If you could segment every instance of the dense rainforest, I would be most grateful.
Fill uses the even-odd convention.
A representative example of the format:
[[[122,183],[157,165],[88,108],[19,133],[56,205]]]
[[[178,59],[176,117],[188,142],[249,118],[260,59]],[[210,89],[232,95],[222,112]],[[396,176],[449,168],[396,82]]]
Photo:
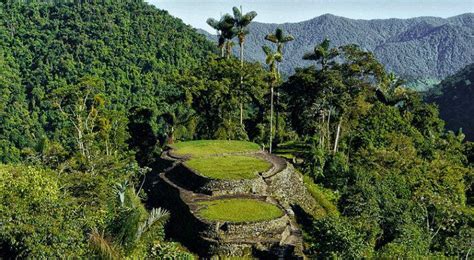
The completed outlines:
[[[466,136],[466,140],[474,141],[474,120],[472,115],[474,114],[474,106],[471,101],[474,100],[474,64],[470,64],[458,72],[453,75],[448,77],[433,89],[427,93],[426,98],[428,102],[434,103],[439,106],[440,114],[441,118],[446,121],[446,127],[454,131],[458,131],[461,129]]]
[[[16,1],[0,0],[0,190],[0,257],[13,258],[85,257],[116,258],[194,258],[185,248],[167,238],[163,228],[170,215],[165,209],[145,207],[147,196],[143,188],[147,175],[157,174],[160,153],[166,144],[182,140],[204,139],[249,140],[290,158],[305,176],[324,210],[318,213],[297,212],[297,217],[304,231],[306,255],[317,258],[408,257],[450,256],[468,258],[472,248],[474,215],[472,194],[474,146],[463,140],[464,135],[447,131],[436,107],[424,102],[419,94],[404,88],[402,79],[387,72],[373,54],[353,45],[334,47],[325,39],[302,57],[315,65],[299,69],[284,82],[278,68],[285,63],[285,44],[294,38],[280,30],[266,36],[267,44],[262,51],[266,58],[266,65],[242,61],[247,52],[241,51],[241,60],[232,56],[232,48],[243,49],[248,25],[257,14],[237,12],[209,22],[221,31],[217,46],[178,19],[142,1]],[[237,38],[240,46],[233,46],[232,38]]]

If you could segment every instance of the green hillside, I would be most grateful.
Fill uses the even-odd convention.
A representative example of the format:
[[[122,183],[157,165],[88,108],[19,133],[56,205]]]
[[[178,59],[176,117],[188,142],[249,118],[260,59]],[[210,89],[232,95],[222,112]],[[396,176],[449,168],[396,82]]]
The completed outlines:
[[[67,150],[72,145],[66,141],[68,123],[55,108],[59,99],[66,96],[65,92],[73,93],[79,91],[82,85],[92,88],[103,96],[106,109],[115,113],[113,120],[121,117],[125,120],[134,113],[139,113],[145,107],[151,114],[152,118],[173,110],[179,104],[185,91],[176,84],[176,80],[182,72],[191,69],[206,60],[213,48],[210,43],[192,29],[167,13],[141,1],[90,1],[80,4],[61,2],[50,4],[45,1],[36,1],[29,4],[20,4],[15,1],[1,1],[0,6],[0,79],[3,86],[8,86],[8,90],[2,87],[1,104],[11,104],[3,111],[12,115],[0,126],[2,138],[0,146],[0,161],[19,161],[22,149],[35,146],[44,138],[61,142]],[[154,122],[154,128],[160,127],[158,122]],[[20,129],[14,125],[22,125],[21,131],[12,129]]]
[[[178,245],[164,241],[163,224],[170,215],[159,208],[148,212],[140,201],[144,194],[136,187],[147,170],[139,167],[135,160],[145,163],[151,158],[158,138],[166,132],[163,122],[157,117],[180,107],[185,101],[183,88],[176,84],[179,75],[198,66],[209,58],[214,47],[191,28],[167,13],[141,1],[2,1],[0,3],[0,162],[16,164],[0,168],[0,258],[105,258],[109,259],[138,258],[190,258],[190,254],[183,252]],[[33,166],[16,166],[17,162]]]
[[[427,94],[427,100],[438,105],[439,107],[441,117],[446,123],[446,127],[451,130],[457,132],[461,129],[466,136],[466,140],[474,141],[474,64],[470,64],[452,76],[448,77]]]

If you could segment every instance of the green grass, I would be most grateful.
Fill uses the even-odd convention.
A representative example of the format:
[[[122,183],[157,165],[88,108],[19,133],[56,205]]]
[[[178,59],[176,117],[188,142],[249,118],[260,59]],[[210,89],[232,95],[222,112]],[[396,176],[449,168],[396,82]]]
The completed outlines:
[[[213,221],[227,221],[236,223],[247,222],[256,222],[274,219],[282,216],[283,212],[276,206],[262,201],[251,199],[222,199],[224,200],[207,201],[198,203],[204,207],[198,211],[198,215],[206,219]]]
[[[305,175],[303,178],[305,186],[312,196],[318,203],[321,207],[320,210],[316,210],[316,212],[313,212],[313,217],[317,218],[321,218],[327,215],[334,216],[338,216],[339,212],[334,202],[338,200],[330,190],[325,189],[314,183],[311,177]]]
[[[223,156],[198,158],[192,158],[184,163],[185,165],[195,170],[204,176],[212,179],[227,180],[250,179],[256,178],[259,173],[267,171],[272,167],[271,163],[263,159],[249,156],[231,156]]]
[[[188,155],[195,157],[199,157],[220,154],[228,153],[247,152],[255,152],[260,150],[260,146],[252,142],[240,141],[214,140],[199,140],[195,141],[180,142],[175,144],[171,146],[175,150],[175,154],[183,156]]]

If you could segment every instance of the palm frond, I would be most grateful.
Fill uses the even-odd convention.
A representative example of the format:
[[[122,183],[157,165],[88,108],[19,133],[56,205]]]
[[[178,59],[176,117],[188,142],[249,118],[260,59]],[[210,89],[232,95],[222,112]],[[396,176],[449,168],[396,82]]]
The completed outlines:
[[[267,65],[271,65],[273,63],[274,59],[275,58],[271,55],[269,55],[267,56],[265,61]]]
[[[125,196],[126,190],[128,186],[128,180],[127,180],[123,183],[117,183],[115,188],[119,201],[121,204],[121,206],[124,206],[125,202]]]
[[[319,45],[325,50],[329,50],[330,44],[330,40],[326,38],[325,38],[321,44]]]
[[[295,39],[292,35],[288,35],[284,37],[283,37],[281,41],[283,43],[289,42],[295,40]]]
[[[274,54],[274,59],[278,62],[282,62],[283,60],[283,55],[282,57],[281,53],[278,52]]]
[[[170,215],[168,211],[161,208],[154,208],[150,213],[147,219],[143,223],[139,225],[136,235],[136,239],[139,240],[142,235],[147,231],[154,225],[164,225],[168,220],[170,216]]]
[[[248,13],[243,16],[242,20],[246,23],[248,23],[245,25],[247,25],[254,20],[257,15],[257,12],[253,11],[252,11]]]
[[[319,59],[318,56],[317,56],[313,53],[306,53],[305,55],[304,53],[303,59],[306,60],[317,60]]]
[[[213,18],[208,18],[210,19],[207,19],[206,23],[214,29],[219,30],[220,30],[219,20],[218,22],[217,20]]]
[[[91,246],[93,250],[103,258],[108,259],[120,259],[120,255],[111,242],[106,239],[103,234],[101,234],[97,229],[93,229],[91,233],[89,239],[90,246]]]
[[[220,22],[222,27],[220,28],[224,29],[228,29],[233,28],[235,21],[233,17],[229,14],[224,14],[221,18]]]
[[[282,38],[283,40],[283,30],[281,28],[277,28],[275,32],[275,37],[279,40],[277,41],[281,41]]]
[[[240,21],[242,19],[242,15],[241,10],[237,7],[233,7],[232,11],[233,9],[234,18],[236,21]]]
[[[278,39],[274,34],[270,34],[265,36],[265,40],[275,43],[278,43]]]
[[[264,51],[267,56],[269,56],[272,52],[271,48],[265,45],[266,46],[262,46],[262,50]]]

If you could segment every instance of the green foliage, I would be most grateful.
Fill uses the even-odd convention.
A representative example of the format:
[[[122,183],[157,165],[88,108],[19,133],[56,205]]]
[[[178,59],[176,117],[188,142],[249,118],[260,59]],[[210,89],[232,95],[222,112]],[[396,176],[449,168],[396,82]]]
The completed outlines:
[[[446,121],[446,127],[456,133],[460,131],[466,135],[466,140],[470,141],[474,141],[474,123],[472,115],[474,112],[474,108],[472,101],[474,98],[474,64],[470,64],[455,74],[446,78],[442,82],[427,93],[427,102],[438,104],[440,112],[440,117]]]
[[[156,118],[183,105],[179,99],[183,91],[173,83],[181,72],[195,67],[208,57],[213,48],[205,39],[179,20],[156,8],[141,1],[100,2],[92,1],[82,3],[70,2],[47,3],[41,0],[29,3],[0,4],[0,29],[1,47],[0,60],[1,112],[0,116],[2,139],[0,150],[6,152],[0,155],[3,162],[19,161],[22,149],[32,148],[43,138],[60,143],[68,151],[77,150],[77,142],[73,141],[72,121],[69,115],[73,111],[64,107],[67,116],[58,109],[58,97],[67,93],[85,96],[86,92],[79,93],[87,86],[94,87],[92,95],[103,99],[103,115],[94,122],[101,126],[108,136],[109,141],[123,141],[129,111],[135,107],[147,107],[154,113],[155,119],[152,123],[154,134],[165,135],[165,130]],[[73,95],[68,95],[66,102],[73,106]],[[118,149],[123,151],[124,146],[118,145]],[[103,146],[102,150],[113,147]]]
[[[312,214],[312,218],[313,217],[317,219],[322,218],[329,215],[334,217],[339,215],[336,205],[333,203],[337,202],[337,197],[332,191],[319,186],[319,185],[315,184],[312,178],[308,176],[304,176],[303,178],[305,186],[312,196],[321,207],[322,210],[318,210]]]
[[[198,158],[193,158],[185,162],[185,165],[196,171],[203,176],[215,179],[231,180],[248,179],[253,179],[259,176],[258,174],[269,170],[273,166],[267,161],[261,158],[246,156],[216,156],[218,157]]]
[[[149,257],[153,259],[162,259],[171,260],[175,259],[186,260],[190,260],[195,259],[193,255],[185,251],[181,248],[175,243],[166,243],[156,242],[153,246],[148,254]]]
[[[296,131],[307,140],[309,149],[304,154],[303,170],[318,183],[341,194],[336,206],[350,231],[340,231],[335,219],[307,227],[308,232],[316,228],[331,229],[331,234],[341,232],[352,240],[329,238],[319,240],[321,235],[314,231],[306,240],[317,241],[313,248],[325,256],[336,255],[354,258],[372,255],[372,250],[379,256],[417,257],[439,255],[464,255],[468,252],[463,246],[454,251],[450,244],[456,241],[463,245],[469,239],[470,233],[466,227],[470,221],[471,209],[468,205],[466,196],[472,183],[471,170],[468,166],[462,141],[464,136],[445,132],[437,110],[434,106],[422,102],[420,96],[401,87],[401,81],[394,76],[386,73],[380,63],[369,53],[351,45],[332,50],[340,56],[340,60],[322,62],[321,71],[312,67],[298,70],[284,85],[292,124]],[[330,53],[327,43],[323,42],[314,53],[307,56],[320,61]],[[342,240],[340,245],[329,246],[326,242]]]
[[[241,48],[248,32],[246,28],[256,13],[243,14],[235,7],[234,16],[226,15],[219,21],[207,21],[221,33],[218,45],[228,59],[215,59],[212,45],[179,20],[141,1],[0,1],[0,162],[29,164],[37,166],[0,166],[0,254],[22,258],[71,258],[92,257],[115,258],[192,258],[175,244],[164,241],[163,225],[169,213],[159,209],[147,211],[134,187],[149,169],[138,167],[153,164],[165,143],[176,149],[178,155],[190,155],[196,158],[188,163],[199,171],[223,178],[235,173],[241,177],[253,177],[257,171],[268,169],[269,165],[255,158],[235,156],[201,159],[217,153],[250,152],[261,150],[257,144],[243,141],[201,141],[172,143],[176,140],[207,139],[236,140],[254,140],[266,146],[273,135],[273,91],[281,83],[278,64],[283,58],[283,44],[293,38],[278,30],[266,38],[277,45],[277,53],[265,46],[270,75],[260,64],[241,62],[231,57],[232,39],[238,35]],[[301,143],[295,150],[293,159],[305,172],[305,186],[321,206],[321,212],[315,212],[315,220],[304,227],[311,255],[322,258],[400,257],[407,258],[441,256],[468,257],[472,246],[473,230],[472,190],[473,182],[473,149],[471,143],[462,143],[465,135],[446,132],[436,107],[424,103],[417,94],[403,88],[403,81],[386,71],[372,54],[353,45],[332,48],[328,39],[324,40],[304,58],[318,62],[318,66],[298,70],[282,86],[283,97],[276,100],[277,124],[277,139],[290,138]],[[210,220],[239,222],[269,220],[282,216],[283,212],[274,205],[255,200],[229,199],[202,202],[199,215]],[[444,106],[456,97],[462,110],[447,112],[469,116],[469,83],[464,74],[471,74],[469,66],[461,75],[446,80],[441,96],[434,94],[433,100],[441,105],[441,117],[446,117]],[[461,127],[448,120],[448,127],[455,130]]]
[[[32,145],[32,137],[30,129],[32,123],[28,111],[26,100],[26,95],[22,89],[20,73],[19,67],[12,55],[7,53],[8,49],[6,49],[3,42],[0,45],[0,133],[0,162],[19,162],[21,157],[21,149]]]
[[[88,251],[84,227],[87,223],[84,214],[81,218],[83,210],[69,194],[60,189],[61,184],[57,178],[57,174],[51,171],[22,166],[2,166],[0,168],[0,224],[0,251],[7,254],[11,257],[19,257],[54,258],[84,256]]]
[[[220,199],[222,200],[204,201],[199,203],[202,208],[199,209],[198,214],[205,219],[216,221],[226,221],[239,223],[240,222],[256,222],[274,219],[283,216],[283,211],[276,206],[262,201],[251,199]]]
[[[35,168],[20,166],[1,166],[0,255],[24,258],[70,258],[93,257],[118,258],[127,256],[145,259],[154,244],[159,242],[167,248],[167,254],[173,254],[173,247],[165,244],[162,225],[167,213],[157,210],[147,212],[133,189],[128,187],[123,205],[117,201],[114,192],[114,184],[128,181],[135,185],[147,170],[138,166],[135,159],[143,166],[154,162],[153,153],[160,152],[158,139],[171,133],[170,128],[177,128],[176,136],[189,138],[194,135],[193,123],[186,119],[190,114],[190,92],[178,85],[179,75],[197,67],[211,55],[213,47],[193,29],[162,11],[141,1],[1,1],[0,6],[0,162],[9,163],[19,162],[39,166]],[[164,119],[166,114],[171,114],[177,119],[172,122]],[[48,166],[52,171],[38,170]]]
[[[315,220],[306,236],[309,246],[310,254],[314,257],[325,259],[330,258],[348,258],[350,259],[361,258],[365,256],[370,256],[370,250],[364,242],[364,239],[361,235],[348,221],[343,218],[335,218],[328,217]]]
[[[236,139],[245,140],[254,137],[254,130],[257,124],[262,123],[265,109],[264,97],[267,87],[265,81],[266,73],[259,63],[244,63],[242,69],[238,60],[234,59],[209,59],[208,62],[192,73],[180,77],[177,84],[186,88],[189,94],[192,111],[192,115],[194,116],[196,132],[193,137],[204,139],[225,139],[229,140]],[[241,102],[244,110],[243,117],[245,127],[240,126],[240,106]],[[250,136],[243,130],[249,128]],[[243,80],[241,83],[241,76]]]

